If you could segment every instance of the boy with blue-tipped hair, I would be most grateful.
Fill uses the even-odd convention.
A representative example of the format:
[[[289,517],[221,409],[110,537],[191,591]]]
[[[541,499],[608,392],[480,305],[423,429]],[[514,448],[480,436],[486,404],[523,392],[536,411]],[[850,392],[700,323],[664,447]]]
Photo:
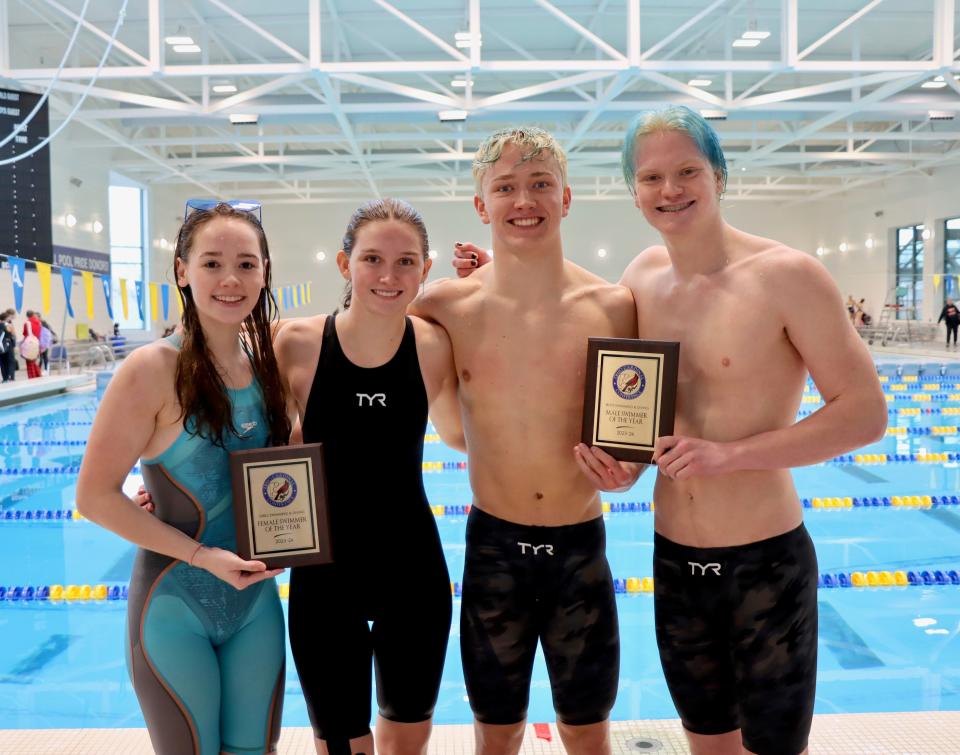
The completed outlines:
[[[639,209],[664,241],[641,252],[627,268],[620,282],[635,294],[640,338],[681,342],[676,434],[658,440],[654,565],[656,632],[664,673],[694,753],[797,753],[806,751],[815,695],[817,636],[817,567],[813,544],[802,523],[802,511],[789,468],[814,464],[882,438],[886,425],[886,405],[871,358],[847,317],[839,291],[825,268],[810,255],[728,225],[719,208],[728,172],[717,134],[699,114],[684,106],[640,115],[627,134],[622,155],[624,177]],[[800,422],[795,422],[808,372],[816,384],[826,405]],[[595,466],[594,482],[605,484],[602,468]]]

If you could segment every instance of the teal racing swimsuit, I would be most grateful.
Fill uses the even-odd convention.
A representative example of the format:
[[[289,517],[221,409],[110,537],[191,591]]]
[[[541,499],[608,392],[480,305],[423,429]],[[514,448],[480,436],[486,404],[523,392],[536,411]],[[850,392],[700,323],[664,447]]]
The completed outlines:
[[[145,549],[138,550],[131,579],[128,607],[127,659],[132,680],[157,755],[263,754],[274,751],[279,738],[285,676],[285,642],[283,617],[275,581],[270,578],[239,591],[203,569]],[[229,391],[237,436],[225,431],[223,449],[185,429],[161,455],[141,461],[143,480],[154,501],[157,517],[205,545],[237,552],[228,451],[265,447],[269,429],[257,380],[248,387]]]

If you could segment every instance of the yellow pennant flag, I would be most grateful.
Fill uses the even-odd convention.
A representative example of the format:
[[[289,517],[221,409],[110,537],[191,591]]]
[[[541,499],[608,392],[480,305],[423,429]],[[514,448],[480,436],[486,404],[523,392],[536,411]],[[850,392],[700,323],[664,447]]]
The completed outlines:
[[[184,309],[179,287],[177,287],[174,297],[176,301],[178,309],[179,315],[182,317]]]
[[[933,274],[933,281],[935,289],[939,289],[940,284],[941,280],[941,275],[939,274]]]
[[[306,283],[306,299],[307,303],[311,303],[311,282]]]
[[[151,318],[154,322],[158,320],[158,307],[159,293],[157,284],[150,282],[149,287]]]
[[[36,267],[41,290],[41,301],[43,313],[49,317],[50,313],[50,296],[51,274],[51,264],[40,262],[35,262]]]
[[[119,278],[120,297],[121,301],[123,316],[124,320],[129,319],[128,310],[128,304],[126,283],[126,279],[122,278]]]
[[[302,306],[306,302],[305,293],[305,288],[304,284],[299,284],[298,288],[299,292],[299,297]]]
[[[292,289],[293,306],[296,308],[300,306],[300,302],[298,297],[299,291],[299,286],[293,286]]]
[[[89,271],[83,271],[81,272],[87,307],[87,315],[88,319],[92,320],[94,316],[93,283],[93,273]]]

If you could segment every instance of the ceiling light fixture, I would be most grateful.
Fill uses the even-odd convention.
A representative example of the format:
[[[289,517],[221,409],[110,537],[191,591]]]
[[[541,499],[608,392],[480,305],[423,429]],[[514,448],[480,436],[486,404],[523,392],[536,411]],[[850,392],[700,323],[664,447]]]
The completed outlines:
[[[199,45],[193,44],[184,44],[180,45],[174,45],[173,50],[178,53],[189,54],[196,53],[200,53],[201,49]]]
[[[194,41],[191,36],[181,35],[165,36],[165,43],[172,46],[175,45],[193,45]]]
[[[938,76],[933,79],[925,82],[921,84],[921,88],[926,88],[930,89],[935,88],[942,88],[947,86],[947,84],[942,76]]]
[[[469,81],[465,79],[461,78],[456,78],[450,81],[452,87],[457,88],[472,88],[473,84],[472,80]]]
[[[735,47],[749,48],[758,46],[762,40],[754,39],[750,39],[738,38],[732,42],[732,46]]]
[[[712,85],[712,80],[705,78],[693,78],[688,81],[688,86],[706,87]]]
[[[954,112],[949,111],[935,110],[930,110],[928,113],[928,117],[930,121],[937,120],[953,120],[955,116]]]
[[[438,112],[438,117],[441,122],[452,122],[465,121],[468,115],[468,110],[444,110]]]
[[[703,118],[707,120],[726,120],[728,116],[727,112],[723,110],[700,109],[700,113]]]
[[[769,31],[755,30],[748,30],[742,34],[741,38],[747,40],[766,40],[771,34]]]
[[[232,93],[236,93],[238,90],[236,86],[232,84],[217,84],[212,87],[212,91],[216,93],[225,94]]]
[[[478,32],[475,37],[469,32],[456,32],[454,36],[455,42],[455,46],[458,48],[482,47],[482,35]]]
[[[229,119],[232,124],[239,125],[244,125],[257,124],[259,116],[256,114],[230,114]]]

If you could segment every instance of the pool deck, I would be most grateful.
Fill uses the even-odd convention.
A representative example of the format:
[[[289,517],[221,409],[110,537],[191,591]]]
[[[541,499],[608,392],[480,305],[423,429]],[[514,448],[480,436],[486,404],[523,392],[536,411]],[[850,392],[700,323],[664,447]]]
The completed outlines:
[[[26,379],[24,371],[24,377],[0,385],[0,406],[22,402],[56,394],[83,386],[92,385],[95,378],[94,373],[86,372],[78,372],[71,374],[60,374],[32,379]]]
[[[837,755],[909,753],[913,755],[956,754],[960,740],[960,712],[918,712],[910,713],[833,714],[815,716],[810,742],[810,752],[814,754]],[[6,755],[147,755],[153,752],[145,729],[0,730],[0,751]],[[689,752],[678,720],[641,721],[613,722],[612,729],[614,755],[635,755],[640,752],[655,752],[673,755]],[[467,725],[436,726],[429,748],[430,755],[468,755],[473,752],[472,728]],[[284,728],[277,755],[314,755],[312,732],[307,728]],[[551,742],[537,737],[532,726],[528,726],[520,755],[561,755],[565,752],[559,741],[555,726],[550,725]]]

